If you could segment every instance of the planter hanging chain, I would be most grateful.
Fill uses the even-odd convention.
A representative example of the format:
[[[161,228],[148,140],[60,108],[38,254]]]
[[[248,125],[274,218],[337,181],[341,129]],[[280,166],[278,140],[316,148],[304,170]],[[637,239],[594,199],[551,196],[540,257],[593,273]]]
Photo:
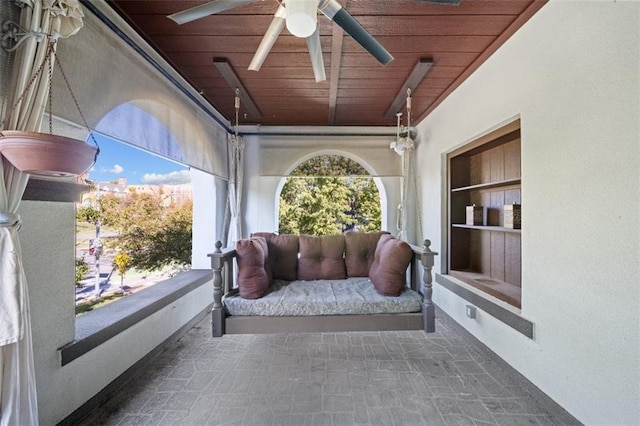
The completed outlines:
[[[42,72],[46,63],[49,58],[49,50],[39,67],[36,71],[32,76],[22,93],[13,105],[7,112],[3,118],[1,124],[3,130],[6,123],[9,119],[15,110],[22,101],[35,81]]]
[[[50,48],[52,52],[53,57],[60,71],[60,73],[67,87],[78,112],[86,129],[90,131],[89,135],[92,141],[96,145],[97,149],[95,156],[96,160],[100,150],[99,146],[88,126],[86,119],[82,111],[79,106],[79,104],[75,95],[71,89],[71,87],[63,68],[62,65],[54,51],[52,45]],[[49,95],[51,99],[51,86],[52,74],[51,63],[50,65],[49,82],[50,86],[50,90]],[[52,110],[50,105],[49,114],[50,124],[51,122]],[[51,44],[54,42],[50,42]]]
[[[48,113],[49,134],[53,134],[52,116],[53,96],[52,83],[53,83],[52,79],[53,71],[53,61],[49,59],[47,62],[48,66],[48,84],[49,86],[48,99],[49,115]],[[46,57],[50,57],[50,55],[53,55],[53,43],[51,40],[48,45],[48,49],[47,52]]]
[[[53,134],[52,94],[53,90],[52,80],[53,72],[53,62],[51,58],[56,62],[65,83],[71,95],[72,99],[85,127],[89,132],[90,139],[96,146],[96,151],[94,161],[96,161],[100,151],[100,147],[94,137],[93,133],[87,123],[86,119],[72,90],[63,68],[55,52],[56,39],[50,39],[48,43],[48,48],[45,57],[39,67],[33,75],[20,96],[8,111],[1,124],[3,129],[8,119],[22,101],[38,77],[43,72],[45,64],[48,64],[48,79],[49,87],[48,100],[49,112],[48,116],[49,120],[49,134]]]

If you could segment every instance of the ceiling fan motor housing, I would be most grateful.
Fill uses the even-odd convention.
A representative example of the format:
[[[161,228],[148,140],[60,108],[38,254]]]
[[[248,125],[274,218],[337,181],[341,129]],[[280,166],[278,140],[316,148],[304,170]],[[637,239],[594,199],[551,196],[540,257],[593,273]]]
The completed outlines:
[[[287,0],[285,4],[286,12],[286,24],[287,28],[292,35],[302,38],[306,38],[312,35],[315,31],[317,27],[317,0]]]

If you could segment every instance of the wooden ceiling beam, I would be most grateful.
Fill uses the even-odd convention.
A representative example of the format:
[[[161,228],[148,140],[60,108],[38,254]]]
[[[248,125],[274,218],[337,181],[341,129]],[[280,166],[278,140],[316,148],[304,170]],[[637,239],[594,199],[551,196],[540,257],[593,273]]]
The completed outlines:
[[[399,112],[403,103],[406,99],[407,95],[407,89],[415,90],[427,73],[433,64],[433,59],[429,58],[420,58],[416,64],[408,77],[403,84],[402,87],[393,100],[385,115],[385,119],[389,119],[395,116],[397,112]]]
[[[384,68],[346,32],[320,14],[318,24],[327,78],[325,82],[315,82],[305,41],[283,30],[259,72],[246,71],[277,7],[274,1],[260,1],[203,18],[180,27],[166,16],[206,0],[161,1],[157,0],[108,0],[131,26],[154,48],[228,120],[233,122],[235,89],[240,89],[242,115],[245,123],[291,125],[302,124],[341,125],[396,125],[395,113],[403,110],[406,98],[407,80],[414,68],[428,65],[419,63],[422,58],[432,58],[434,64],[412,92],[412,121],[419,122],[444,99],[538,10],[545,4],[547,0],[496,0],[480,1],[462,0],[459,6],[453,7],[412,0],[337,0],[378,41],[396,58]],[[212,58],[227,58],[216,64],[217,71],[210,67]],[[390,107],[395,96],[396,104]]]
[[[241,104],[247,111],[248,118],[252,120],[258,120],[262,118],[262,114],[254,102],[249,93],[238,76],[228,60],[225,58],[214,58],[213,60],[214,64],[230,87],[234,90],[239,89],[239,93]]]
[[[342,59],[344,31],[338,25],[334,24],[332,27],[331,50],[330,86],[329,95],[329,104],[328,125],[334,125],[336,120],[336,111],[340,74],[341,63]],[[342,6],[346,5],[346,0],[341,0]]]

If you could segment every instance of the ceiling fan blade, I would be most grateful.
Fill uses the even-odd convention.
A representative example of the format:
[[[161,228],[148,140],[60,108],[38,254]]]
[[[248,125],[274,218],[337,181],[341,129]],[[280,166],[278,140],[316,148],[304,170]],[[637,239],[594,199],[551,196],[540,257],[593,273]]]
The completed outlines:
[[[377,40],[370,35],[354,17],[347,12],[337,0],[321,0],[318,8],[322,13],[338,25],[377,60],[383,65],[390,63],[394,58]]]
[[[257,0],[215,0],[167,16],[179,25],[186,23],[217,13],[229,10],[237,7],[256,2]]]
[[[260,44],[254,55],[250,64],[247,70],[258,71],[260,69],[271,49],[285,26],[285,9],[281,4],[277,10],[271,23],[262,39]]]
[[[316,83],[317,82],[325,81],[326,77],[322,51],[320,42],[320,38],[318,29],[316,29],[312,35],[306,38],[306,40],[309,52]]]

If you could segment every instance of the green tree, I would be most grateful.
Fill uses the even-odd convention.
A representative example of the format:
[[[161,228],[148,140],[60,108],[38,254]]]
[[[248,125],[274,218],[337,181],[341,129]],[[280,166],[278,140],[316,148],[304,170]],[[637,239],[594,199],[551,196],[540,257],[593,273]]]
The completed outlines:
[[[131,258],[128,254],[124,252],[120,252],[115,256],[114,261],[115,266],[116,266],[121,279],[120,287],[122,288],[123,286],[124,275],[129,268],[131,262]]]
[[[279,214],[280,218],[279,233],[322,235],[342,232],[354,228],[365,231],[379,230],[381,225],[379,194],[376,186],[371,177],[358,163],[341,156],[330,156],[326,155],[312,158],[295,169],[285,183],[280,196]]]
[[[338,155],[322,155],[310,159],[301,164],[290,173],[291,176],[318,177],[334,177],[357,176],[370,176],[368,172],[358,163],[345,157]]]
[[[355,177],[353,178],[347,178],[346,184],[350,191],[350,203],[351,211],[354,217],[357,228],[361,231],[379,231],[381,228],[381,217],[379,192],[372,177]]]
[[[111,241],[104,240],[107,248],[116,248],[130,256],[130,267],[149,271],[156,270],[168,265],[189,266],[191,262],[192,221],[192,202],[188,201],[181,204],[168,204],[162,192],[152,193],[134,191],[124,195],[106,194],[100,197],[97,207],[80,207],[76,214],[78,220],[96,224],[99,218],[102,225],[109,227],[119,235]]]
[[[192,220],[192,201],[166,207],[158,206],[159,197],[147,197],[148,193],[138,197],[134,196],[122,206],[122,217],[117,228],[121,229],[121,235],[117,239],[117,245],[131,257],[131,266],[140,269],[152,271],[168,265],[182,266],[191,264]],[[146,206],[149,210],[144,210]]]
[[[82,287],[80,282],[89,272],[89,266],[86,261],[82,258],[76,258],[75,263],[75,283],[76,287]]]
[[[103,195],[91,205],[79,207],[76,212],[76,220],[80,222],[85,222],[95,224],[100,220],[101,223],[108,226],[113,225],[118,218],[117,210],[121,202],[121,198],[113,194],[108,193],[108,194]]]

